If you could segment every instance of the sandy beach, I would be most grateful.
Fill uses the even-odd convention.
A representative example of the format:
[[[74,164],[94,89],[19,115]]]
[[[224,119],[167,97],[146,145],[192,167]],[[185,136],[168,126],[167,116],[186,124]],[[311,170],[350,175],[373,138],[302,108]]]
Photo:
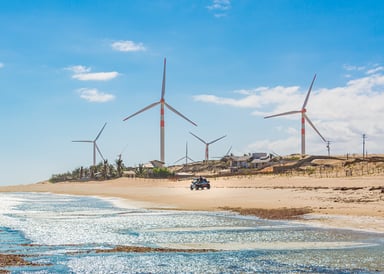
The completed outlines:
[[[60,194],[86,195],[121,198],[132,206],[155,209],[206,210],[210,211],[225,210],[233,210],[243,214],[253,214],[264,218],[285,219],[292,219],[297,214],[307,213],[294,221],[309,222],[314,225],[365,230],[384,233],[384,176],[351,177],[341,178],[313,178],[304,176],[296,177],[269,175],[262,176],[222,177],[209,179],[213,188],[209,190],[190,191],[190,180],[170,180],[127,178],[122,178],[106,181],[70,182],[53,184],[48,182],[35,184],[0,187],[0,192],[48,192]]]

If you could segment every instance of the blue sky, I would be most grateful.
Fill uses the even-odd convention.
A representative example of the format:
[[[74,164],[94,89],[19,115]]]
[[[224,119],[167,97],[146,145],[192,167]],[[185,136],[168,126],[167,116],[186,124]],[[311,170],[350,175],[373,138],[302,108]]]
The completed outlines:
[[[0,0],[0,121],[1,125],[0,146],[0,184],[26,184],[48,179],[53,174],[92,164],[92,144],[70,142],[79,139],[94,139],[106,121],[107,125],[97,143],[106,158],[112,163],[120,152],[126,165],[134,166],[159,158],[159,106],[123,122],[125,117],[160,99],[163,64],[163,58],[167,58],[166,102],[196,123],[197,128],[166,109],[165,114],[166,162],[169,166],[185,155],[185,146],[188,141],[189,157],[196,161],[204,160],[204,145],[188,132],[192,132],[208,142],[227,134],[227,137],[210,146],[210,158],[222,156],[232,147],[231,152],[237,155],[252,152],[274,152],[282,155],[300,152],[300,115],[262,119],[266,115],[300,109],[315,72],[317,76],[307,107],[307,114],[324,137],[331,142],[331,154],[362,153],[362,133],[367,135],[367,153],[384,153],[383,139],[384,135],[384,1],[340,1],[202,0],[106,1],[96,0],[82,1]],[[314,131],[307,125],[307,153],[327,155],[326,145]]]

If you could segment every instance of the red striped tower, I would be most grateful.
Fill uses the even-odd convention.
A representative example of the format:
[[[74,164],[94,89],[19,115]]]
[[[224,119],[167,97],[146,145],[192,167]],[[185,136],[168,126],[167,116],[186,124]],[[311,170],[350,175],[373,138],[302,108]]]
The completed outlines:
[[[162,84],[161,99],[158,101],[149,105],[146,107],[127,117],[123,120],[125,121],[132,117],[153,107],[159,104],[160,104],[160,160],[165,163],[165,121],[164,116],[165,110],[164,106],[165,106],[170,110],[194,125],[197,126],[196,124],[168,104],[166,102],[164,96],[165,96],[166,76],[166,58],[164,58],[164,62],[163,75]]]
[[[264,117],[265,119],[279,116],[283,116],[292,114],[301,113],[301,153],[302,157],[304,157],[306,153],[305,148],[306,148],[305,141],[305,121],[307,121],[311,126],[318,134],[324,142],[327,142],[323,136],[320,133],[306,114],[306,106],[308,102],[309,96],[311,92],[314,82],[316,78],[316,74],[315,74],[308,91],[304,102],[302,107],[301,110],[291,111],[273,115],[268,116]]]

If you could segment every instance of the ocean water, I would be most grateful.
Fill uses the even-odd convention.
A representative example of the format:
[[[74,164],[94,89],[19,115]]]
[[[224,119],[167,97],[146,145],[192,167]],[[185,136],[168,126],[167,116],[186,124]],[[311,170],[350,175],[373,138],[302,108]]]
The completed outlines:
[[[255,217],[243,216],[228,212],[203,212],[147,210],[134,207],[117,199],[33,193],[0,193],[0,254],[25,254],[25,259],[41,266],[15,266],[4,268],[12,273],[256,273],[371,273],[384,272],[384,234],[348,230],[319,228],[293,222],[263,220]],[[100,249],[111,249],[119,245],[130,246],[199,249],[205,248],[216,250],[196,253],[186,252],[154,252],[144,253],[124,252],[96,253]]]

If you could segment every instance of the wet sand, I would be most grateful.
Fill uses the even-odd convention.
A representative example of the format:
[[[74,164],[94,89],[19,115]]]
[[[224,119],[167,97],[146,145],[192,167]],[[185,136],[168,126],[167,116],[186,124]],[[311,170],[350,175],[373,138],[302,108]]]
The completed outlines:
[[[282,219],[295,219],[302,215],[301,221],[310,222],[315,225],[366,230],[384,233],[384,176],[351,177],[341,178],[322,178],[278,176],[264,176],[223,177],[210,179],[212,186],[210,190],[191,191],[189,188],[190,180],[181,180],[177,181],[153,179],[123,178],[105,181],[71,182],[53,184],[48,182],[26,185],[0,187],[0,192],[48,192],[60,194],[86,195],[123,198],[127,204],[139,207],[157,209],[204,210],[212,211],[219,210],[232,210],[242,214],[255,215],[263,218]]]

